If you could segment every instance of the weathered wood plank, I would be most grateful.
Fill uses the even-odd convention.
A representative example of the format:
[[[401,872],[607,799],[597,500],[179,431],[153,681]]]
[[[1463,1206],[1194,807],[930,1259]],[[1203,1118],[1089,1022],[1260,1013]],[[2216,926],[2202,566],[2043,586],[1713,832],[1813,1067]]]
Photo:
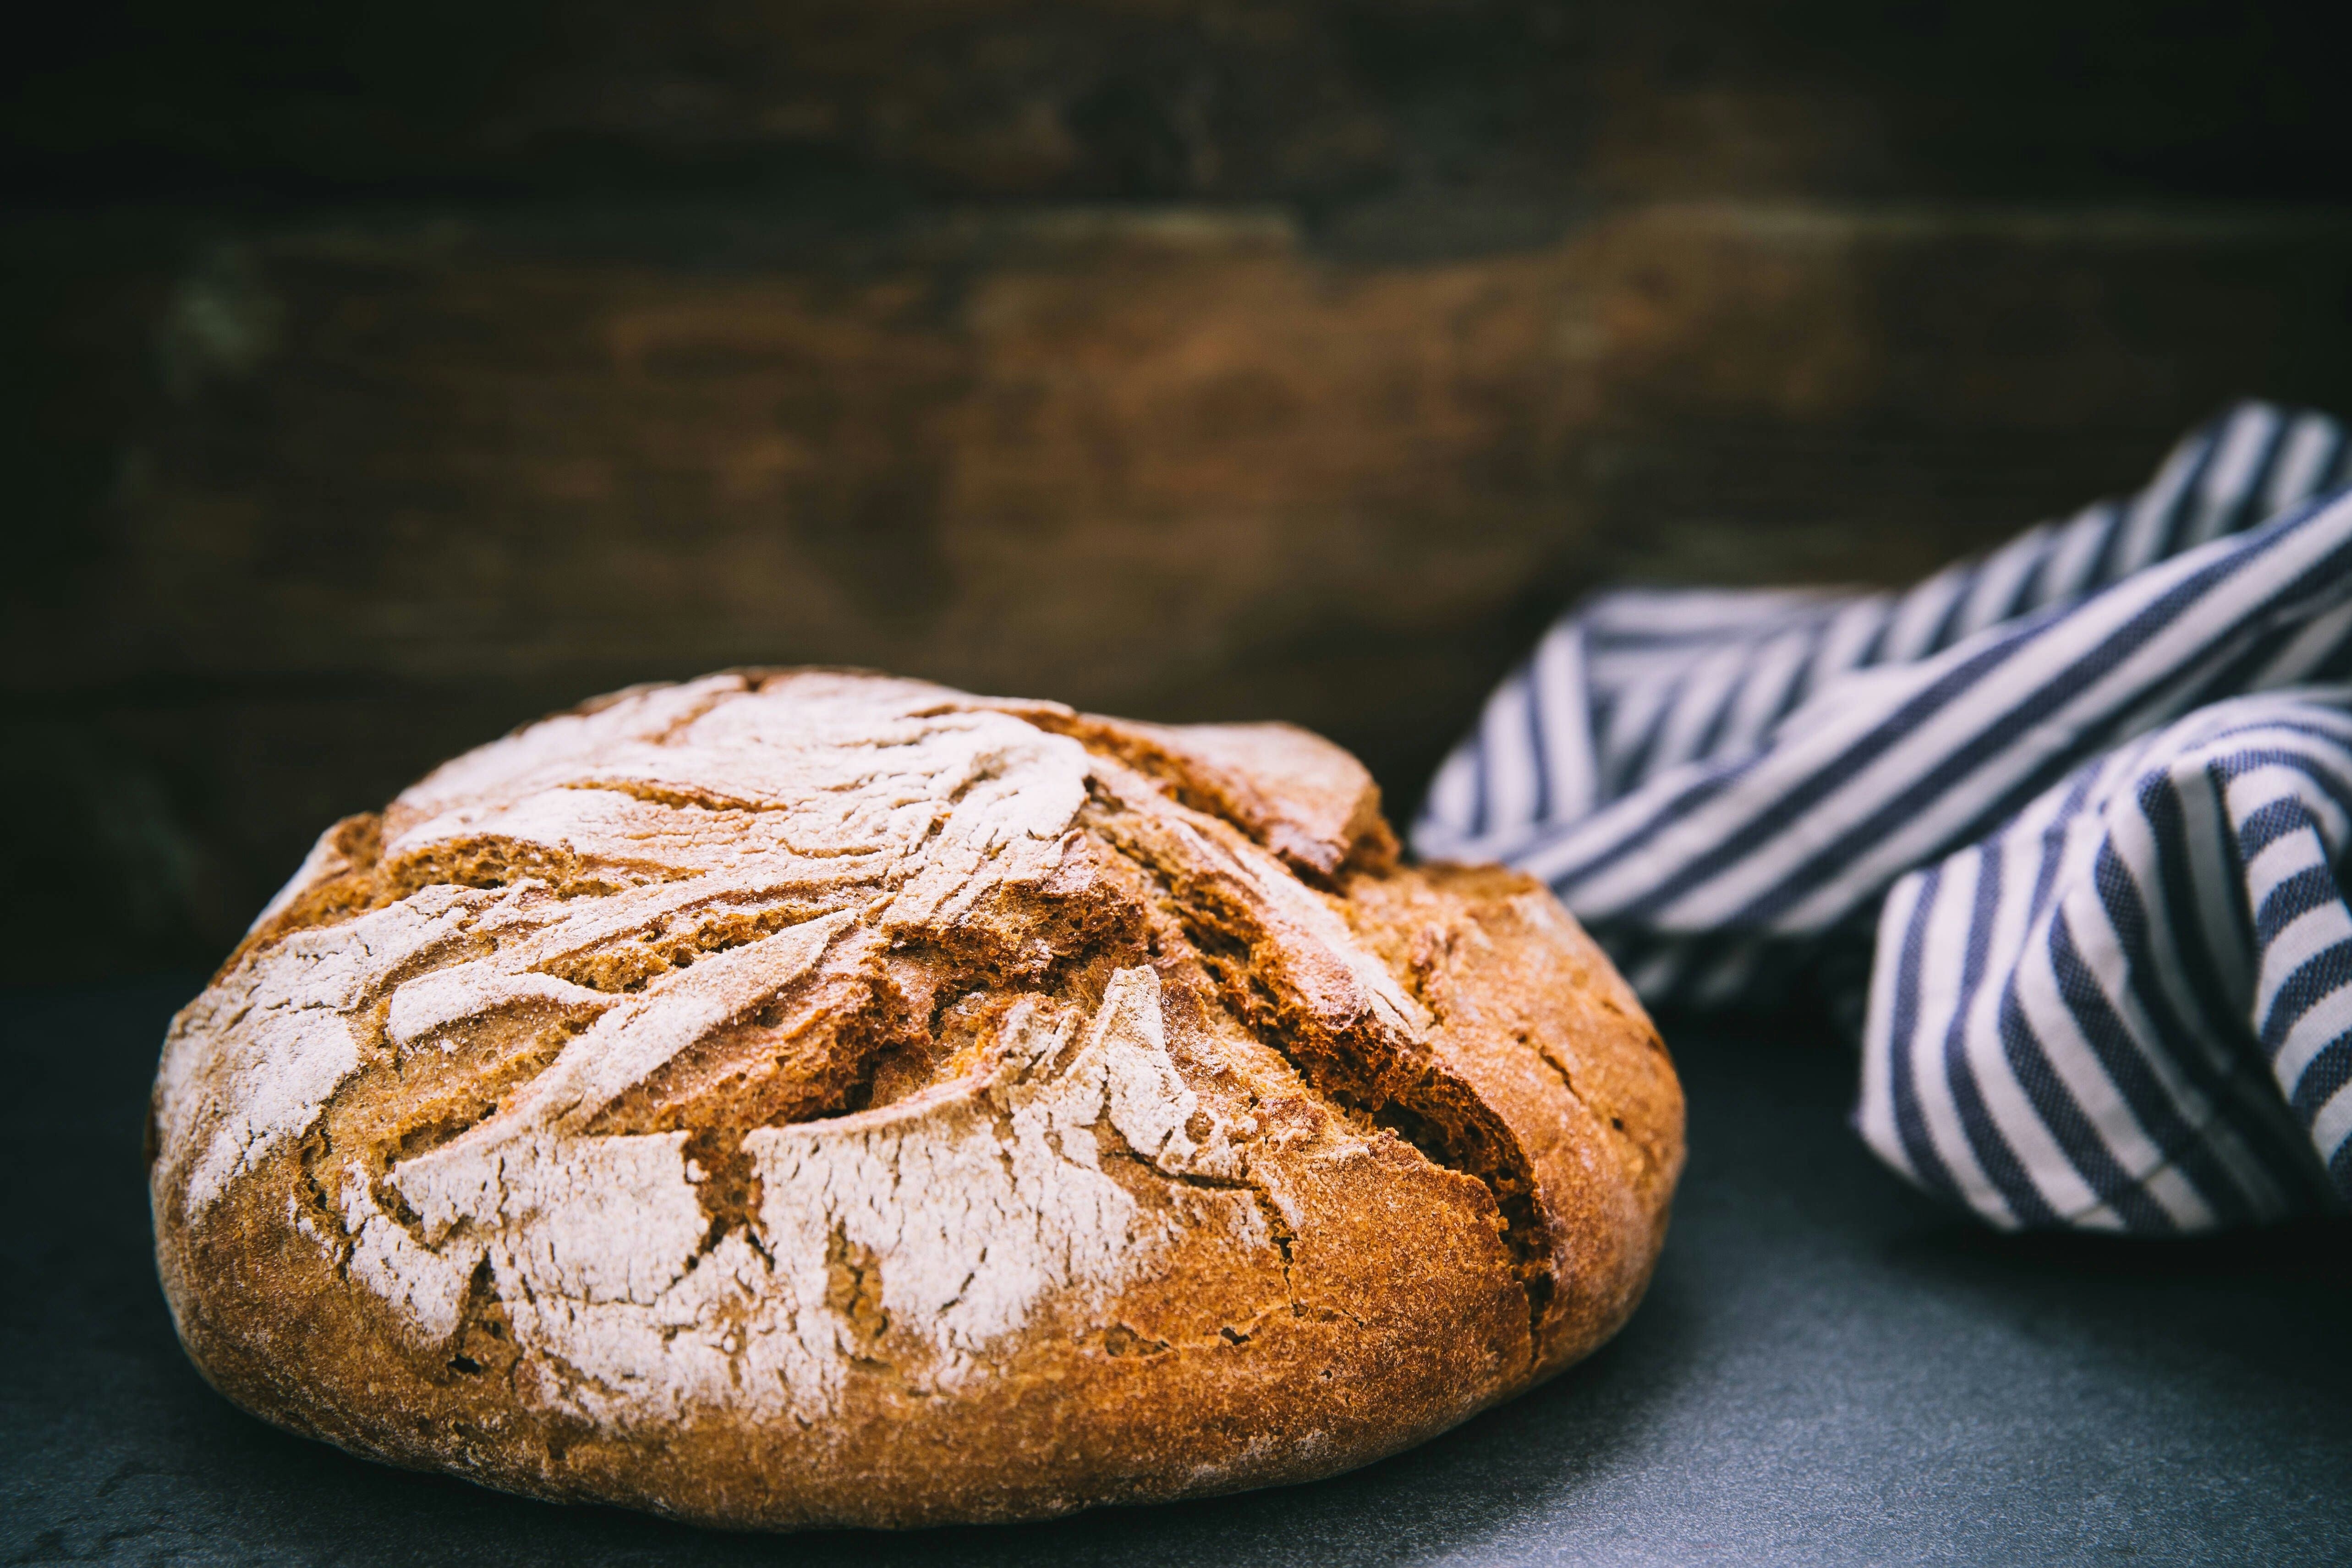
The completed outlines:
[[[1378,194],[1451,196],[1457,219],[1506,224],[1510,205],[1606,196],[2142,197],[2158,193],[2341,199],[2352,193],[2352,127],[2335,109],[2342,20],[2322,5],[2025,0],[1891,6],[1844,0],[673,0],[658,6],[614,0],[410,0],[323,6],[239,0],[202,6],[92,0],[45,15],[42,43],[0,58],[0,174],[58,201],[126,191],[658,190],[684,181],[754,198],[781,187],[840,186],[854,199],[1282,199],[1332,212]]]
[[[92,888],[147,887],[155,931],[221,941],[327,818],[373,801],[451,749],[588,691],[737,662],[850,662],[1157,718],[1295,718],[1360,751],[1402,807],[1501,667],[1569,594],[1606,576],[1906,579],[2049,512],[2137,480],[2177,429],[2242,391],[2352,406],[2352,224],[2338,216],[1690,204],[1594,216],[1549,242],[1412,263],[1328,247],[1282,209],[1037,210],[818,227],[691,205],[529,214],[358,215],[146,241],[169,265],[127,263],[119,230],[89,231],[115,270],[84,277],[71,224],[18,231],[20,341],[76,373],[49,487],[40,574],[13,588],[5,651],[15,709],[7,815],[121,862]]]

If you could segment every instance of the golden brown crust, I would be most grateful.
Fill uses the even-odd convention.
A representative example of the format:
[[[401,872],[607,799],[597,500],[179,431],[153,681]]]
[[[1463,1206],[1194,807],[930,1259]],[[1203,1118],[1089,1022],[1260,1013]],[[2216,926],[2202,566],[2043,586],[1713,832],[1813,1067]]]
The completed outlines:
[[[1605,959],[1538,884],[1501,869],[1401,868],[1369,780],[1345,753],[1296,730],[1151,727],[862,676],[761,670],[618,695],[457,760],[373,816],[341,823],[166,1042],[152,1173],[160,1269],[189,1352],[227,1395],[270,1419],[366,1454],[547,1498],[615,1500],[711,1523],[772,1528],[1019,1519],[1305,1479],[1355,1466],[1427,1436],[1589,1354],[1632,1312],[1656,1258],[1683,1151],[1681,1095],[1655,1030]]]

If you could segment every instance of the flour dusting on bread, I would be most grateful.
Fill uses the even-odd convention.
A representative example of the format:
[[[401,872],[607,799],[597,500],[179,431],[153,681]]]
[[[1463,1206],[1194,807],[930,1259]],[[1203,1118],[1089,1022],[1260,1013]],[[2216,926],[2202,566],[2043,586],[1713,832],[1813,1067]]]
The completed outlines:
[[[453,760],[374,815],[331,828],[211,986],[173,1022],[156,1085],[152,1184],[164,1283],[190,1347],[226,1390],[275,1418],[404,1462],[443,1465],[528,1491],[632,1500],[720,1522],[888,1522],[1009,1517],[1324,1472],[1437,1428],[1580,1355],[1623,1320],[1648,1273],[1680,1156],[1680,1098],[1646,1019],[1595,948],[1524,879],[1400,868],[1369,777],[1338,747],[1283,726],[1147,726],[869,675],[741,673],[619,693]]]
[[[739,679],[612,708],[453,764],[403,798],[413,823],[385,847],[389,858],[495,837],[563,862],[588,857],[664,879],[582,897],[529,878],[499,893],[434,885],[348,924],[301,932],[255,953],[225,986],[247,1010],[215,1034],[181,1028],[166,1079],[165,1150],[180,1155],[194,1121],[214,1121],[183,1200],[200,1217],[239,1172],[312,1124],[375,1030],[393,1054],[436,1047],[464,1025],[514,1009],[584,1027],[495,1115],[373,1180],[355,1163],[340,1173],[343,1265],[426,1342],[448,1337],[475,1270],[487,1259],[521,1343],[567,1370],[539,1392],[594,1415],[674,1411],[698,1400],[822,1415],[849,1355],[827,1303],[827,1251],[838,1238],[874,1256],[885,1308],[933,1342],[944,1381],[1050,1293],[1109,1286],[1150,1261],[1163,1229],[1100,1170],[1094,1129],[1107,1123],[1144,1160],[1179,1171],[1202,1153],[1185,1130],[1199,1107],[1167,1055],[1153,972],[1118,971],[1076,1058],[1059,1069],[1022,1058],[1013,1076],[963,1080],[920,1105],[751,1133],[744,1141],[768,1195],[742,1234],[711,1247],[680,1131],[631,1135],[590,1131],[600,1113],[688,1049],[809,975],[834,940],[864,918],[886,931],[948,921],[999,887],[1050,872],[1084,793],[1087,756],[1076,743],[994,712],[904,713],[937,703],[935,691],[866,681],[788,704],[722,701],[748,694]],[[740,914],[850,893],[860,900],[656,976],[638,993],[605,994],[544,971],[616,939],[720,907]],[[772,822],[748,845],[708,819],[737,812]],[[1224,1197],[1230,1225],[1262,1233],[1254,1204]],[[824,862],[820,875],[777,875],[776,852]],[[201,1079],[212,1090],[205,1119],[178,1086]],[[467,957],[465,938],[506,937],[486,956]]]

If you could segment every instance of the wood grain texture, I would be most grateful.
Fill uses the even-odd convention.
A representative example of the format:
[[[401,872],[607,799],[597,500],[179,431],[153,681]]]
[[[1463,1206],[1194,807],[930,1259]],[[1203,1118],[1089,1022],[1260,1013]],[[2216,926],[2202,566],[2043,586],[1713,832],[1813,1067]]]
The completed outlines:
[[[59,48],[13,66],[6,160],[33,200],[0,225],[0,457],[25,519],[5,582],[5,875],[121,935],[69,965],[216,956],[325,823],[381,798],[441,757],[593,690],[742,662],[844,662],[1171,721],[1289,718],[1362,754],[1401,816],[1486,687],[1568,596],[1606,578],[1898,580],[2142,477],[2182,426],[2247,393],[2352,408],[2345,128],[2314,106],[2310,40],[2260,6],[2159,35],[2096,4],[1881,17],[1821,0],[1753,17],[1718,5],[1554,7],[1517,0],[816,6],[412,8],[292,17],[250,0],[203,23],[126,4],[77,13]],[[53,973],[31,924],[0,946],[23,975]]]
[[[868,198],[1280,199],[1335,211],[1397,189],[1479,193],[1463,216],[1499,219],[1498,203],[1574,194],[2090,198],[2166,194],[2345,198],[2352,131],[2331,108],[2342,17],[2272,0],[2002,0],[1890,7],[1852,0],[687,0],[653,9],[613,0],[362,1],[324,10],[275,0],[231,0],[198,12],[154,0],[97,0],[49,17],[43,45],[0,65],[0,165],[20,184],[86,201],[92,191],[269,191],[305,199],[365,188],[575,191],[654,184],[743,190],[809,177],[869,187]]]

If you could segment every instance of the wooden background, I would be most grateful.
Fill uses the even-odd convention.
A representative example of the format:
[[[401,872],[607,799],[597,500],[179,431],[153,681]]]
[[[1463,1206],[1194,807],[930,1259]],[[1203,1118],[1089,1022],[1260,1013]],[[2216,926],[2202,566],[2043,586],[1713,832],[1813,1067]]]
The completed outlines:
[[[600,689],[746,661],[855,663],[1147,717],[1295,719],[1358,750],[1402,814],[1491,681],[1566,598],[1603,579],[1897,581],[2142,477],[2179,430],[2241,394],[2352,408],[2352,142],[2326,7],[2106,1],[1534,4],[1524,0],[938,0],[165,5],[77,5],[44,47],[12,55],[0,116],[0,454],[10,496],[0,775],[5,974],[31,980],[218,955],[329,819],[376,804],[441,757]]]

